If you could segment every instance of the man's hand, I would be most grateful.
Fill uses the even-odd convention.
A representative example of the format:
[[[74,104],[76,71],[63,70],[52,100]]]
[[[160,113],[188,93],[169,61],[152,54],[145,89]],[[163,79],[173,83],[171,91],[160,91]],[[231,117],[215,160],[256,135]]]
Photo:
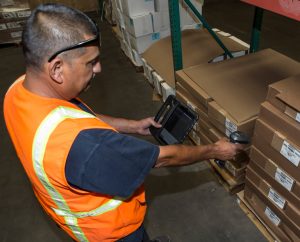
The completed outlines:
[[[214,144],[215,146],[216,151],[215,156],[214,158],[222,160],[228,160],[233,159],[236,154],[240,152],[243,148],[243,145],[239,144],[234,144],[229,142],[226,138],[222,138]]]
[[[142,135],[150,135],[149,127],[152,125],[153,126],[157,128],[160,128],[161,126],[162,125],[156,122],[155,122],[153,117],[149,117],[144,119],[136,121],[136,125],[135,123],[136,129],[136,133]]]

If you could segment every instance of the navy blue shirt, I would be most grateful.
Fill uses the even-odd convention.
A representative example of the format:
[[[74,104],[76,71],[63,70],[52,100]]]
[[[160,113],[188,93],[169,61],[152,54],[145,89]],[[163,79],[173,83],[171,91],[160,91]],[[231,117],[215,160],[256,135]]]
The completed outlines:
[[[113,196],[128,197],[143,183],[150,170],[154,166],[159,154],[159,148],[158,146],[134,137],[118,133],[111,130],[103,129],[88,129],[80,132],[74,141],[68,155],[65,170],[66,178],[69,184],[77,188],[89,191]],[[84,110],[91,113],[89,109],[77,100],[71,101]]]

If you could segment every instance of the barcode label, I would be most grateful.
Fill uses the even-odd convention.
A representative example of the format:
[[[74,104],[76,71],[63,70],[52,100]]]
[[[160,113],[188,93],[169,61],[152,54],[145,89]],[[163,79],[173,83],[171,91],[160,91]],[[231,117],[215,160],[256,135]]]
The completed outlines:
[[[17,12],[18,17],[21,18],[29,17],[31,13],[31,11],[29,10],[25,11],[21,11]]]
[[[266,207],[265,214],[270,220],[271,222],[277,226],[279,225],[281,221],[279,217],[268,207]]]
[[[7,29],[6,25],[4,24],[0,24],[0,31],[3,30]]]
[[[295,181],[283,171],[279,168],[277,168],[275,175],[275,180],[281,184],[283,186],[289,191],[291,191],[294,183]]]
[[[232,122],[231,120],[226,117],[225,124],[226,130],[226,135],[229,136],[232,132],[237,131],[237,125]],[[228,132],[229,135],[227,135]]]
[[[298,167],[300,160],[300,151],[294,147],[286,141],[284,141],[282,146],[281,149],[280,153],[287,159],[296,166]]]
[[[187,101],[187,106],[193,110],[193,111],[197,111],[196,110],[195,104],[194,106],[191,102]]]
[[[22,31],[17,31],[19,32],[12,32],[11,35],[12,38],[18,38],[22,36]]]
[[[7,22],[7,27],[10,29],[19,28],[23,26],[20,24],[22,22],[9,22],[8,24]]]
[[[16,18],[17,17],[15,13],[11,12],[4,12],[3,11],[2,16],[4,19]]]
[[[283,209],[285,205],[286,201],[286,200],[279,195],[276,191],[271,188],[270,188],[268,196],[279,208]]]
[[[296,121],[299,122],[300,122],[300,113],[297,113],[296,117]]]

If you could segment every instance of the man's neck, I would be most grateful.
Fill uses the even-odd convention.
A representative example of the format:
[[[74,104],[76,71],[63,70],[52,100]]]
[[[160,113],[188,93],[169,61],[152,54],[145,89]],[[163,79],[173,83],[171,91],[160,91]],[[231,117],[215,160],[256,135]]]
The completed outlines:
[[[55,90],[50,84],[50,81],[46,78],[49,78],[44,73],[33,70],[29,70],[27,69],[24,83],[23,84],[24,88],[33,93],[40,96],[51,98],[63,99]]]

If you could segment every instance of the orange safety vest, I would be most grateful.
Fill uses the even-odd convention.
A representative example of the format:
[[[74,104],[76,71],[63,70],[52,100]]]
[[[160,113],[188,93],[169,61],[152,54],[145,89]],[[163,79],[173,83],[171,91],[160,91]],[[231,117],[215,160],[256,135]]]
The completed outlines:
[[[70,149],[78,133],[85,129],[97,128],[114,130],[113,128],[93,115],[83,111],[75,105],[67,101],[42,97],[31,93],[22,86],[25,76],[21,76],[11,87],[6,94],[4,102],[4,114],[7,127],[17,153],[30,180],[35,194],[44,209],[55,221],[61,227],[74,239],[78,241],[115,241],[128,235],[140,227],[144,219],[146,208],[145,195],[143,186],[136,191],[130,198],[113,197],[108,195],[95,193],[77,189],[69,185],[65,176],[65,164]]]

